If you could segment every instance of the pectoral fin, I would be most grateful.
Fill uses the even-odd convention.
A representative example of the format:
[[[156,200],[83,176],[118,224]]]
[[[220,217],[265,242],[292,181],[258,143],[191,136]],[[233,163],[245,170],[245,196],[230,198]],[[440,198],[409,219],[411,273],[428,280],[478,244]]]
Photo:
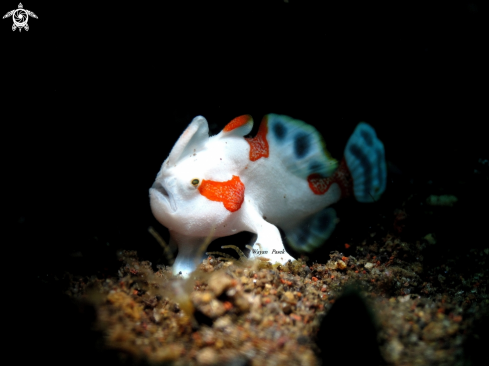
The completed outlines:
[[[245,221],[248,226],[246,230],[256,234],[256,240],[250,253],[250,258],[255,257],[264,257],[269,259],[273,263],[277,262],[284,264],[290,260],[296,260],[287,253],[283,244],[280,233],[277,227],[263,219],[263,217],[256,211],[248,206],[245,215]]]

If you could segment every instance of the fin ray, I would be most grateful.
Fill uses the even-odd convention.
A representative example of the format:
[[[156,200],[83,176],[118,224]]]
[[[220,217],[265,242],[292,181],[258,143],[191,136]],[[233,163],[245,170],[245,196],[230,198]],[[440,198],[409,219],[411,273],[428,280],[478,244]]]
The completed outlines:
[[[250,133],[253,126],[253,118],[249,115],[242,115],[235,118],[225,126],[219,135],[224,137],[235,136],[242,137]]]

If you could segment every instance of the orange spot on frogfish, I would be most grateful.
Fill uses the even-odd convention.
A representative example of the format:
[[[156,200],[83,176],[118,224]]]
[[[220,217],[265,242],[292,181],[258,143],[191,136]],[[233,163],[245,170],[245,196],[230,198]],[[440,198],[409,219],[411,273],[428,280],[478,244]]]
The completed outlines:
[[[233,120],[226,125],[223,129],[224,132],[228,132],[240,127],[244,125],[249,122],[252,118],[250,115],[243,115],[233,119]]]
[[[202,195],[210,200],[215,201],[222,202],[225,208],[231,212],[239,210],[244,200],[244,195],[245,187],[238,176],[233,175],[232,179],[224,182],[217,182],[203,179],[198,189],[201,194]]]
[[[340,163],[339,166],[332,177],[325,178],[316,173],[309,175],[307,179],[309,184],[309,186],[314,194],[321,195],[327,192],[330,187],[333,183],[337,183],[339,185],[341,192],[341,197],[344,198],[350,196],[353,192],[353,183],[351,175],[346,163],[345,159],[343,158]]]
[[[316,173],[309,175],[307,179],[309,186],[313,193],[320,195],[324,194],[329,188],[333,182],[332,177],[328,178],[320,177],[322,176]]]
[[[250,160],[255,161],[263,157],[269,157],[269,146],[266,137],[268,130],[268,121],[266,115],[262,120],[260,125],[259,130],[256,136],[252,138],[244,138],[249,143],[250,147]]]

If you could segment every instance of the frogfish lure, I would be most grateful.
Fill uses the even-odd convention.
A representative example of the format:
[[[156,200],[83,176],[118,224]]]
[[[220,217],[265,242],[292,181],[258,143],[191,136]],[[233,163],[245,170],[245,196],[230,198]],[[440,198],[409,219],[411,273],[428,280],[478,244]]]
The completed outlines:
[[[173,268],[175,274],[181,273],[186,277],[195,269],[203,253],[201,247],[210,234],[212,240],[244,231],[255,233],[257,237],[249,257],[260,256],[282,264],[294,259],[285,250],[278,227],[283,230],[288,244],[297,252],[310,252],[322,245],[334,229],[336,222],[336,212],[330,206],[342,198],[352,195],[360,202],[373,202],[379,198],[386,186],[386,167],[383,143],[377,138],[374,128],[363,122],[358,124],[347,143],[342,160],[338,163],[327,151],[321,136],[313,126],[284,115],[268,114],[263,119],[255,137],[243,137],[251,132],[254,120],[248,115],[237,117],[227,124],[219,134],[210,137],[206,119],[201,116],[195,117],[180,137],[163,163],[150,192],[151,209],[157,220],[170,230],[170,246],[178,246],[178,253]]]

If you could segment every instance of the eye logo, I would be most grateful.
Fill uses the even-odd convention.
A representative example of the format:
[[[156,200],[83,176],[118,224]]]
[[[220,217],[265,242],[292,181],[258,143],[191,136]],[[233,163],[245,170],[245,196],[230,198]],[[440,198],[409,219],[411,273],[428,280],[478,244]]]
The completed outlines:
[[[12,30],[15,31],[18,27],[19,33],[23,27],[27,32],[29,29],[29,27],[27,23],[28,21],[29,16],[33,17],[37,19],[39,17],[32,12],[28,10],[24,9],[22,3],[19,3],[18,8],[11,11],[4,15],[3,18],[4,19],[8,17],[12,16],[14,25],[13,23]]]

